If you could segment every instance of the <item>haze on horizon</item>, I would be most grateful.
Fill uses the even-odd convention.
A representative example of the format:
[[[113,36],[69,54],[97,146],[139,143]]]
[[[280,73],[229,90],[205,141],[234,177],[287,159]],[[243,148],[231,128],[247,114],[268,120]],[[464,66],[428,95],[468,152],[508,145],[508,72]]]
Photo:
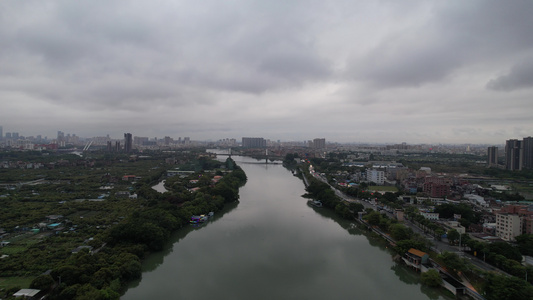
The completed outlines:
[[[0,123],[5,132],[16,131],[23,135],[54,135],[59,130],[87,137],[109,134],[118,139],[127,131],[137,136],[187,136],[199,140],[256,136],[274,140],[306,140],[318,137],[337,142],[480,143],[502,144],[506,139],[533,136],[533,17],[533,1],[512,0],[508,1],[417,1],[244,1],[240,0],[195,2],[178,0],[132,1],[113,0],[73,1],[0,1]]]

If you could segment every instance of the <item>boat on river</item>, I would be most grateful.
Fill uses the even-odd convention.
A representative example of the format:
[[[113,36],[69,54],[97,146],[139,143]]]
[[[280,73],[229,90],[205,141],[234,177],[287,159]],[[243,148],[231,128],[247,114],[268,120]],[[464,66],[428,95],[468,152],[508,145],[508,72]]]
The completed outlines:
[[[310,200],[308,201],[309,205],[320,208],[324,206],[323,205],[321,201],[319,200]]]
[[[210,212],[206,215],[202,214],[203,215],[195,215],[191,216],[190,223],[193,224],[198,224],[206,222],[208,219],[213,217],[214,216],[214,212]]]
[[[191,215],[190,223],[192,224],[196,224],[203,223],[208,220],[208,217],[204,215],[198,215],[200,216],[194,215],[192,217]]]

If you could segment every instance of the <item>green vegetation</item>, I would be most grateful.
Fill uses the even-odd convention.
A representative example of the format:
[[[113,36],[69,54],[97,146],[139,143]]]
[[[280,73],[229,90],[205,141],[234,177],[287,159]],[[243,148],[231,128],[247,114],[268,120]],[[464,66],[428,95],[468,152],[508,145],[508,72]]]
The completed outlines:
[[[533,234],[525,234],[518,236],[515,238],[518,245],[518,248],[521,254],[529,256],[533,256]]]
[[[398,188],[394,186],[368,186],[368,190],[371,191],[380,191],[391,192],[393,193],[398,192]]]
[[[345,152],[328,153],[326,158],[310,158],[315,171],[327,179],[330,184],[354,198],[375,200],[380,206],[403,209],[406,217],[426,233],[430,233],[439,241],[446,232],[450,244],[466,246],[465,250],[519,279],[509,282],[509,291],[500,293],[484,284],[488,282],[488,275],[474,267],[470,262],[452,253],[445,252],[438,256],[430,251],[430,242],[425,238],[413,233],[406,227],[378,212],[368,209],[364,218],[368,224],[375,227],[388,234],[396,241],[395,251],[402,255],[412,247],[428,253],[453,274],[465,273],[476,283],[478,288],[485,289],[487,299],[507,299],[506,294],[513,295],[517,299],[533,299],[527,292],[531,286],[521,279],[527,278],[528,282],[533,284],[533,267],[521,265],[521,255],[533,255],[533,235],[524,235],[517,238],[517,247],[507,243],[486,243],[473,240],[466,234],[461,234],[456,230],[445,230],[444,227],[423,217],[416,206],[407,206],[398,197],[403,194],[402,186],[378,187],[364,181],[364,168],[354,166],[349,162],[364,161],[395,161],[409,167],[409,175],[413,176],[422,167],[429,167],[435,173],[469,174],[464,179],[480,185],[484,188],[479,190],[480,195],[504,201],[520,201],[533,196],[533,170],[511,171],[493,168],[488,169],[483,162],[486,157],[470,154],[418,153],[414,154],[383,155],[378,152],[372,154],[343,151]],[[455,215],[461,215],[458,223],[467,228],[473,224],[480,224],[481,213],[473,210],[469,204],[449,204],[435,205],[428,201],[419,204],[420,208],[432,209],[444,219],[453,219]],[[509,191],[491,191],[491,184],[498,184],[510,186]],[[519,293],[520,286],[527,285],[524,295]],[[453,196],[461,195],[461,189],[457,189]],[[386,191],[382,194],[374,192],[376,190]],[[499,289],[505,289],[502,285]]]
[[[307,193],[303,197],[319,200],[322,202],[323,206],[327,208],[334,209],[337,214],[346,219],[353,219],[358,217],[358,213],[364,210],[364,208],[361,204],[355,203],[347,203],[343,201],[339,198],[327,183],[324,183],[315,178],[311,176],[306,175],[308,180],[309,184],[306,188]],[[307,175],[310,172],[306,172]]]
[[[421,283],[430,287],[438,287],[442,284],[442,279],[438,271],[434,269],[431,269],[421,274]]]
[[[472,207],[466,204],[462,203],[457,205],[451,204],[442,204],[435,207],[435,212],[439,214],[440,218],[449,219],[453,219],[455,214],[461,215],[461,219],[459,221],[461,225],[467,228],[471,224],[477,224],[480,219],[480,213],[473,211]]]
[[[287,153],[283,160],[283,164],[286,165],[292,166],[296,165],[296,163],[295,159],[300,157],[299,156],[298,153]]]
[[[515,277],[511,277],[490,273],[486,275],[486,280],[484,286],[484,295],[487,300],[506,300],[533,299],[533,286],[532,286],[523,280]]]
[[[128,156],[92,153],[85,157],[49,154],[44,168],[35,169],[0,169],[0,183],[15,183],[43,179],[38,185],[17,185],[13,188],[0,188],[3,204],[0,208],[1,227],[7,232],[4,240],[11,243],[0,249],[0,255],[10,255],[0,261],[0,299],[9,296],[15,289],[32,287],[43,289],[53,288],[49,299],[118,299],[128,282],[141,276],[141,260],[151,251],[160,250],[173,231],[187,224],[191,216],[220,210],[225,204],[239,200],[238,188],[247,182],[246,174],[229,158],[225,163],[208,158],[203,151],[192,150],[175,153],[146,152],[142,159]],[[169,168],[196,169],[194,174],[187,176],[167,178],[169,192],[159,193],[150,187],[161,179]],[[41,153],[20,154],[1,153],[0,159],[9,161],[13,159],[40,162]],[[57,225],[53,230],[47,216],[58,216]],[[126,175],[134,175],[134,182],[122,178]],[[169,165],[166,160],[179,161],[179,165]]]

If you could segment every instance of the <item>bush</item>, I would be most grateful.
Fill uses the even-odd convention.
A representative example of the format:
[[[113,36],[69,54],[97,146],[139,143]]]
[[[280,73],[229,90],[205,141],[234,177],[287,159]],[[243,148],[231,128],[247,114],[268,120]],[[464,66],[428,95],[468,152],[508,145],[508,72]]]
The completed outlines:
[[[442,279],[439,273],[436,269],[431,269],[421,274],[421,280],[422,284],[432,287],[437,287],[441,285],[442,281]]]

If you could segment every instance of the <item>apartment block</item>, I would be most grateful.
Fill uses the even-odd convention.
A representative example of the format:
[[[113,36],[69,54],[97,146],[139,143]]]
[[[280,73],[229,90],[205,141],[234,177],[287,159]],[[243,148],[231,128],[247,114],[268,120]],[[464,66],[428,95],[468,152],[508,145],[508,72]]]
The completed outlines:
[[[522,222],[520,217],[518,214],[502,213],[496,213],[496,236],[497,236],[506,241],[514,241],[515,237],[522,234]]]

